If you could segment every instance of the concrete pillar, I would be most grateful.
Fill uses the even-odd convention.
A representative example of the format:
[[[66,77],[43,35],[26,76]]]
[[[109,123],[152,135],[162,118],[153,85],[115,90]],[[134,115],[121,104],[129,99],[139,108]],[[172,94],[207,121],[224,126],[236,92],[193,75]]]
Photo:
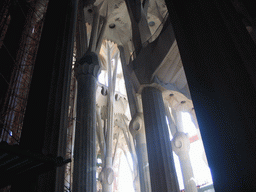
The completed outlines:
[[[138,164],[140,181],[140,189],[142,192],[146,191],[147,192],[151,192],[151,188],[150,177],[149,169],[148,156],[146,142],[145,128],[143,120],[143,114],[141,113],[137,113],[132,119],[129,126],[129,129],[133,137],[136,141],[136,151],[138,160]]]
[[[179,191],[175,168],[174,167],[172,151],[166,118],[164,104],[161,91],[153,87],[145,87],[142,91],[141,95],[142,97],[143,108],[145,127],[147,144],[149,165],[150,171],[150,175],[152,191]]]
[[[73,190],[79,192],[96,192],[96,87],[97,77],[99,73],[100,68],[97,55],[94,53],[88,53],[83,56],[78,62],[78,66],[76,70],[76,76],[78,84],[77,107],[77,117],[75,138],[74,155],[74,162],[73,185]]]
[[[194,179],[193,172],[191,164],[189,155],[190,143],[188,136],[188,135],[183,132],[176,132],[172,141],[172,147],[175,153],[178,155],[181,167],[183,179],[185,190],[187,192],[197,192],[196,184]]]

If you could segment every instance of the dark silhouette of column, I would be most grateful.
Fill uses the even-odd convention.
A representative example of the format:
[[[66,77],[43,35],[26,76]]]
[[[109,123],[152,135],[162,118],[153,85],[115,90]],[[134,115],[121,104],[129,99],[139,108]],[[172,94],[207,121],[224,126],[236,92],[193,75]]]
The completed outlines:
[[[256,48],[254,43],[246,29],[232,6],[231,1],[223,1],[219,0],[207,1],[196,0],[192,1],[181,0],[181,1],[168,0],[166,2],[184,67],[200,129],[210,169],[212,174],[215,191],[256,191],[256,176],[255,172],[256,162],[256,132]]]
[[[142,91],[141,95],[142,97],[143,108],[145,127],[146,136],[148,153],[149,166],[150,170],[150,175],[152,191],[169,191],[167,192],[175,191],[179,192],[179,188],[177,180],[176,173],[173,161],[173,157],[171,145],[165,113],[165,109],[161,91],[153,87],[145,87]]]
[[[77,107],[77,116],[75,138],[74,157],[73,190],[79,192],[96,192],[96,85],[98,73],[100,68],[99,64],[98,57],[95,53],[87,53],[78,61],[78,65],[76,69],[76,76],[78,84]]]

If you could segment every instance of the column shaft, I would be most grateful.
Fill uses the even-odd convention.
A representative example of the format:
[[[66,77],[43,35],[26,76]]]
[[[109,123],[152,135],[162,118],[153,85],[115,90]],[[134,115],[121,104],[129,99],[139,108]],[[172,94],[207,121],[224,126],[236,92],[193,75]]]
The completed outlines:
[[[197,190],[195,180],[194,180],[190,178],[194,178],[192,167],[189,155],[189,153],[188,152],[181,155],[179,157],[180,165],[182,170],[182,174],[184,183],[185,191],[188,192],[197,192]]]
[[[73,189],[74,191],[89,192],[96,192],[96,81],[97,83],[96,75],[93,75],[94,69],[97,66],[93,64],[84,64],[79,66],[78,73],[77,78],[78,85],[77,106],[77,117],[75,138],[74,155],[74,162]],[[90,60],[95,58],[94,56],[90,57],[90,55],[81,59],[80,61],[93,62]]]
[[[150,176],[149,169],[148,156],[147,152],[146,139],[144,126],[136,136],[136,149],[138,161],[139,170],[140,182],[140,187],[142,192],[144,191],[151,192]]]
[[[173,162],[173,158],[168,129],[165,114],[164,104],[162,94],[158,89],[151,87],[145,87],[142,92],[142,99],[144,116],[146,136],[148,152],[149,163],[151,183],[152,191],[179,191],[179,189],[175,170]]]
[[[175,152],[179,157],[180,164],[182,172],[184,185],[185,189],[186,192],[197,192],[196,184],[195,181],[191,164],[189,154],[190,147],[190,143],[188,135],[183,132],[176,132],[173,138],[172,143],[172,147]]]

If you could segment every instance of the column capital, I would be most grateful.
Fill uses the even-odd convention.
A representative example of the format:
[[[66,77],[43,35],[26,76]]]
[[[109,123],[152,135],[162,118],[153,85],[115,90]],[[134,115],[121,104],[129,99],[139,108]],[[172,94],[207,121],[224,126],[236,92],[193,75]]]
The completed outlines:
[[[180,90],[175,83],[165,83],[162,81],[156,76],[155,76],[151,79],[150,83],[146,83],[140,84],[140,85],[135,88],[137,88],[136,91],[137,93],[141,93],[144,88],[147,87],[153,87],[163,92],[170,91],[182,93],[184,96],[191,100],[191,96],[190,95],[189,90]]]
[[[166,88],[161,85],[158,81],[158,78],[157,77],[153,79],[152,80],[150,83],[146,83],[140,84],[140,85],[136,91],[137,93],[141,94],[143,89],[147,87],[150,87],[155,88],[162,92],[166,90]]]
[[[100,71],[100,67],[98,58],[97,54],[93,52],[88,52],[90,53],[85,53],[83,57],[77,61],[75,70],[76,78],[83,74],[84,75],[90,74],[94,76],[96,79],[98,76]]]

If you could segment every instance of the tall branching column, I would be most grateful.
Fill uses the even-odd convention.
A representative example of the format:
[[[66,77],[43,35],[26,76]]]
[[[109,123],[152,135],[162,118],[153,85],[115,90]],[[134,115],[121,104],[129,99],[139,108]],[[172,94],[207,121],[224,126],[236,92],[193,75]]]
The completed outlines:
[[[180,109],[176,111],[176,118],[177,132],[173,135],[172,145],[174,152],[178,155],[181,167],[183,179],[185,190],[189,192],[193,192],[197,191],[196,185],[194,177],[191,163],[189,153],[190,147],[190,143],[188,134],[185,133],[185,128],[183,124],[182,112],[185,111]],[[182,108],[182,107],[183,106],[179,107]]]
[[[144,191],[151,192],[150,175],[149,171],[148,156],[146,143],[145,128],[143,120],[143,113],[137,113],[132,119],[129,126],[130,131],[132,134],[136,142],[136,149],[138,160],[139,175],[140,181],[140,187],[141,191]]]
[[[143,111],[142,106],[141,99],[135,96],[135,92],[133,86],[130,81],[131,81],[129,73],[126,62],[126,55],[129,55],[129,51],[123,47],[119,46],[120,55],[123,71],[127,93],[131,115],[132,119],[129,125],[129,129],[132,135],[136,142],[136,151],[137,155],[139,172],[140,184],[140,190],[143,191],[151,192],[150,176],[148,162],[148,158],[146,142],[145,128],[144,124],[143,115]]]
[[[86,53],[78,62],[78,64],[76,72],[76,76],[78,84],[77,107],[77,118],[75,138],[74,157],[73,190],[79,192],[96,192],[96,85],[98,73],[100,68],[98,60],[98,56],[94,53]]]
[[[114,177],[114,173],[112,167],[112,163],[113,143],[113,125],[114,127],[113,118],[114,97],[114,96],[116,80],[117,68],[117,55],[114,56],[115,60],[114,68],[112,74],[112,61],[111,52],[113,52],[114,47],[109,48],[109,44],[107,44],[108,70],[108,89],[107,102],[108,106],[107,113],[107,125],[106,146],[105,168],[102,170],[101,176],[103,192],[112,192],[112,185]]]
[[[176,132],[172,141],[172,145],[173,149],[175,152],[179,157],[179,159],[182,171],[183,180],[185,188],[185,191],[190,192],[197,192],[196,182],[195,184],[195,182],[192,168],[189,155],[190,143],[188,135],[183,132]]]

